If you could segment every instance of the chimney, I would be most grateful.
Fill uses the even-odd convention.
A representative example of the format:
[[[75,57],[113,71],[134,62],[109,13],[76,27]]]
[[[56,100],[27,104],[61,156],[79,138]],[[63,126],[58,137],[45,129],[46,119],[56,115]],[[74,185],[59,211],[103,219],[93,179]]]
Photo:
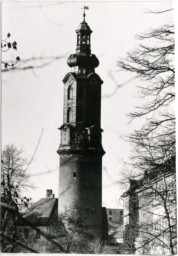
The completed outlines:
[[[46,192],[46,198],[54,198],[54,195],[52,190],[51,189],[47,189]]]

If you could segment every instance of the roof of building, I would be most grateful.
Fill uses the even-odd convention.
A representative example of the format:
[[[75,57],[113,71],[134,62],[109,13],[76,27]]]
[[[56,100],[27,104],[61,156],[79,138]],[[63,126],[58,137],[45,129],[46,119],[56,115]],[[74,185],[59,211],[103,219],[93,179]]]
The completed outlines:
[[[87,21],[82,21],[78,27],[76,31],[78,32],[81,31],[86,31],[90,33],[92,32],[92,31],[89,26],[86,22]]]
[[[23,218],[28,222],[34,225],[40,226],[42,225],[46,225],[52,213],[54,208],[57,203],[58,200],[54,198],[43,198],[41,199],[31,206],[25,214],[23,214]]]
[[[129,189],[125,192],[123,193],[121,197],[126,197],[131,194],[138,189],[144,189],[144,185],[148,185],[148,184],[152,183],[152,184],[162,179],[163,176],[167,176],[166,177],[171,175],[176,172],[175,167],[175,158],[173,155],[173,157],[169,159],[162,164],[159,164],[155,167],[150,170],[146,170],[143,175],[141,179],[130,179],[130,184]],[[146,187],[147,189],[147,186]]]

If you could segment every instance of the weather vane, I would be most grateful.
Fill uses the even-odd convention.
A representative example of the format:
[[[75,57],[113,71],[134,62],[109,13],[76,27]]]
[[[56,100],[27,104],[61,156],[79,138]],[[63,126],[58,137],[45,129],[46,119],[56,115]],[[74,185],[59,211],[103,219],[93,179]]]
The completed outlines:
[[[83,14],[84,20],[85,22],[85,15],[86,17],[85,10],[89,10],[89,6],[85,6],[80,9],[83,9]]]

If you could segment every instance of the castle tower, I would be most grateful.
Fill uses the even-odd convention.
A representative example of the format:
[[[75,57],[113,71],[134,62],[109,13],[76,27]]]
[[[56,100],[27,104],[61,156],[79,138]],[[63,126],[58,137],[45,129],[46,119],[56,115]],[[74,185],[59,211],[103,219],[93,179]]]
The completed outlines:
[[[64,213],[67,209],[71,209],[73,207],[80,208],[82,211],[88,213],[85,222],[87,230],[93,237],[101,237],[101,221],[102,199],[102,157],[104,153],[101,141],[101,133],[102,131],[100,123],[101,115],[101,85],[103,82],[99,76],[95,73],[95,69],[99,64],[97,57],[93,54],[91,54],[90,44],[91,40],[90,39],[92,31],[85,20],[85,10],[84,8],[83,20],[76,31],[77,37],[77,41],[76,52],[68,57],[67,63],[71,68],[71,72],[67,73],[63,79],[64,87],[63,125],[59,128],[61,131],[61,142],[58,151],[57,151],[60,156],[60,170],[59,193],[59,213]]]

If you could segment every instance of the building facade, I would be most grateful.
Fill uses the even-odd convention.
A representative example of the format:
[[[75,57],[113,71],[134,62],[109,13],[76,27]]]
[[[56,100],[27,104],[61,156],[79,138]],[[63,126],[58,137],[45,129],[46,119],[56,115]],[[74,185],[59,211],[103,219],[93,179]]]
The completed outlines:
[[[107,213],[108,229],[108,233],[109,243],[123,243],[123,209],[118,209],[108,208],[106,209]]]
[[[76,52],[68,57],[67,63],[72,70],[63,78],[64,88],[63,125],[59,128],[61,132],[61,140],[59,148],[57,152],[60,156],[60,168],[59,191],[59,214],[62,214],[71,209],[71,213],[74,208],[87,213],[87,217],[84,221],[88,231],[92,236],[101,238],[102,234],[102,157],[104,153],[101,136],[102,131],[101,126],[101,85],[103,82],[99,76],[95,73],[95,69],[99,64],[97,57],[91,53],[91,35],[92,31],[86,22],[84,12],[83,20],[76,31],[77,37],[77,41]]]
[[[143,177],[138,180],[130,180],[130,187],[122,196],[124,200],[124,245],[127,251],[138,254],[150,254],[169,255],[176,254],[177,249],[176,214],[176,184],[175,161],[174,156],[173,158],[153,169],[145,172]]]

